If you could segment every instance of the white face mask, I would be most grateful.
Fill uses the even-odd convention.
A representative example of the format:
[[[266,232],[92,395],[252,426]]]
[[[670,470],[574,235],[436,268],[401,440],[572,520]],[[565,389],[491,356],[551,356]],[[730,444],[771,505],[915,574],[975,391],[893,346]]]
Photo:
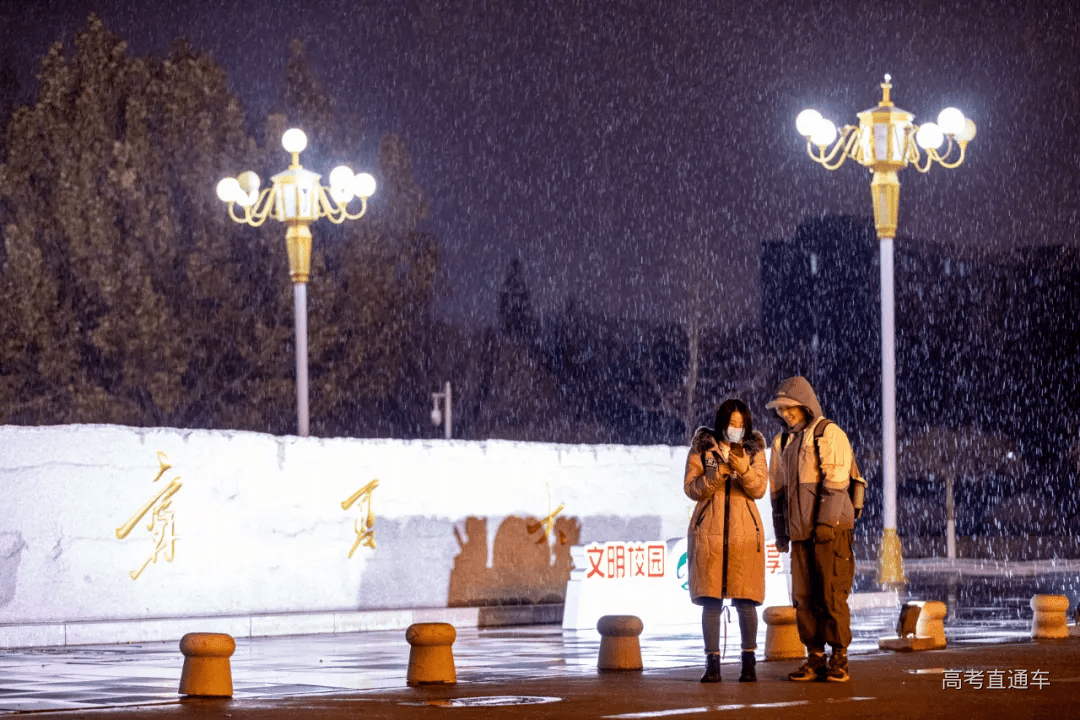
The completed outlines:
[[[744,428],[736,428],[730,425],[727,429],[726,434],[727,440],[732,443],[737,443],[741,441],[744,435]]]

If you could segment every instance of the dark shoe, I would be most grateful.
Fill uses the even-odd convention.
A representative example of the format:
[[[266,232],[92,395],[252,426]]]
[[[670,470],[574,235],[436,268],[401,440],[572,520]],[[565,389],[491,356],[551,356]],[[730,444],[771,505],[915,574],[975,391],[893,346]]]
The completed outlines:
[[[810,653],[803,665],[787,676],[790,681],[803,682],[807,682],[824,680],[826,676],[826,662],[824,654]]]
[[[705,683],[717,683],[721,682],[720,667],[720,661],[718,653],[707,653],[707,665],[706,670],[701,678],[700,682]]]
[[[847,682],[850,678],[848,671],[848,659],[845,649],[834,649],[828,664],[826,675],[828,682]]]
[[[742,664],[741,671],[739,678],[739,682],[756,682],[757,680],[755,667],[756,663],[755,653],[752,651],[743,651],[741,655]]]

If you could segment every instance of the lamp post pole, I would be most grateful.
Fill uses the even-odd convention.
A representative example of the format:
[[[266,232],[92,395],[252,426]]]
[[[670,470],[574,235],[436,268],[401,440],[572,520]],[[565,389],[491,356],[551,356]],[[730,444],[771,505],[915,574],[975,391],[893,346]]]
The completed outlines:
[[[446,381],[444,387],[444,391],[432,393],[433,407],[431,415],[433,423],[437,426],[444,423],[444,437],[449,441],[452,437],[452,387],[450,382]],[[445,412],[441,411],[439,405],[439,400],[442,400]]]
[[[298,423],[298,434],[302,437],[308,437],[309,431],[308,355],[307,338],[307,284],[303,282],[294,282],[294,321],[296,341],[296,360]]]
[[[330,187],[319,185],[320,175],[302,168],[298,155],[306,148],[307,138],[301,130],[293,128],[285,132],[281,144],[292,156],[292,162],[287,170],[272,177],[272,187],[260,190],[260,178],[253,172],[247,170],[235,178],[225,178],[217,184],[217,195],[227,204],[231,220],[255,227],[261,226],[268,217],[286,224],[286,246],[294,292],[294,317],[296,353],[297,422],[299,437],[309,436],[309,415],[307,317],[307,284],[310,273],[311,233],[309,225],[323,216],[336,224],[362,217],[366,211],[368,198],[375,192],[375,180],[367,173],[355,174],[346,166],[338,166],[330,173]],[[359,212],[349,213],[347,205],[355,196],[361,200]],[[236,206],[242,208],[242,214],[237,215]]]
[[[311,220],[286,217],[286,245],[294,294],[294,324],[296,359],[296,383],[298,423],[298,436],[303,437],[309,436],[308,342],[307,319],[307,285],[310,275],[310,257],[312,238],[309,225]],[[300,169],[297,152],[290,170]],[[296,206],[302,206],[303,202],[298,202]],[[275,176],[276,182],[280,176]],[[318,176],[314,176],[317,183]]]
[[[797,130],[807,139],[807,151],[812,159],[830,170],[836,170],[849,157],[872,171],[871,192],[880,252],[882,358],[882,406],[883,535],[879,551],[878,582],[884,585],[905,584],[901,542],[897,530],[895,346],[894,287],[894,241],[897,229],[899,186],[897,172],[910,164],[921,173],[927,173],[934,162],[949,170],[963,163],[967,144],[976,134],[975,124],[954,108],[947,108],[939,114],[937,123],[913,124],[914,115],[895,107],[890,97],[891,77],[887,74],[881,86],[883,98],[877,107],[858,113],[859,125],[845,125],[838,133],[836,126],[815,110],[804,110],[796,120]],[[948,144],[943,151],[938,150],[947,139]]]
[[[903,566],[901,541],[897,531],[896,478],[897,457],[896,452],[895,350],[894,279],[894,237],[882,237],[879,228],[881,303],[882,381],[882,434],[883,442],[882,465],[883,487],[883,533],[881,549],[879,555],[879,582],[886,585],[906,583]]]

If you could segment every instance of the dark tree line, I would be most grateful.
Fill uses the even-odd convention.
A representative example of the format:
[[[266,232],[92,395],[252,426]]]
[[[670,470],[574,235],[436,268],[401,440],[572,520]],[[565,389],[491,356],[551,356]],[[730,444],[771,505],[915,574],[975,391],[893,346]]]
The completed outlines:
[[[576,443],[683,444],[697,425],[710,423],[716,402],[737,394],[757,410],[756,425],[769,437],[780,425],[761,410],[779,379],[795,373],[810,377],[828,414],[849,432],[868,475],[880,475],[880,338],[878,244],[869,220],[831,217],[802,222],[791,238],[763,243],[761,324],[689,303],[683,318],[660,325],[602,316],[569,299],[560,311],[536,312],[522,264],[511,260],[497,303],[498,323],[479,329],[449,325],[432,316],[440,241],[424,230],[428,201],[412,176],[409,151],[397,136],[370,137],[359,119],[343,116],[312,72],[300,43],[291,44],[279,111],[254,130],[216,62],[180,41],[164,58],[131,57],[124,42],[92,18],[71,47],[55,44],[42,63],[35,102],[7,112],[0,162],[0,424],[94,423],[253,430],[281,434],[295,432],[294,337],[283,227],[271,221],[257,230],[233,223],[213,191],[218,179],[250,168],[267,177],[289,161],[277,140],[288,126],[303,126],[310,140],[302,161],[319,172],[377,151],[378,190],[364,219],[340,226],[316,224],[309,298],[312,433],[319,436],[437,437],[428,419],[432,394],[447,379],[454,384],[455,437]],[[1080,300],[1080,253],[1063,245],[991,254],[900,238],[896,258],[897,375],[901,497],[935,505],[941,476],[950,473],[972,500],[962,528],[973,532],[1078,527]],[[1051,514],[1024,514],[1021,500],[1041,490],[1053,497]],[[944,465],[940,458],[1010,453],[1015,461]],[[866,528],[880,527],[880,504],[870,504]],[[986,511],[1003,498],[1016,501],[1014,511]],[[0,56],[0,87],[11,86]]]
[[[234,224],[213,191],[218,178],[252,168],[264,178],[289,164],[278,139],[289,125],[305,126],[313,149],[301,161],[332,167],[330,160],[355,158],[371,140],[353,123],[341,121],[308,68],[301,45],[293,43],[280,113],[267,118],[260,147],[250,132],[240,102],[228,92],[225,72],[210,58],[179,41],[167,58],[131,57],[124,42],[92,17],[71,48],[55,43],[42,63],[35,102],[12,112],[4,133],[0,169],[0,268],[0,423],[86,423],[251,429],[279,433],[295,431],[292,306],[282,225],[270,221],[257,230]],[[428,317],[439,244],[417,229],[428,211],[423,194],[411,177],[409,152],[398,137],[378,139],[378,192],[366,218],[343,227],[316,227],[310,289],[310,354],[313,433],[390,433],[400,390],[411,383],[417,330]]]
[[[584,309],[578,302],[569,299],[561,309],[540,314],[533,308],[520,262],[511,261],[499,296],[497,325],[475,331],[442,326],[436,332],[445,351],[432,368],[434,377],[452,379],[455,385],[455,434],[468,439],[494,438],[566,443],[683,444],[698,425],[711,424],[716,403],[732,394],[753,398],[757,408],[763,406],[774,383],[771,361],[758,328],[739,326],[726,328],[717,316],[715,324],[698,327],[699,341],[691,342],[688,322],[651,323],[612,317]],[[691,388],[687,388],[693,347],[698,354],[699,371]],[[691,397],[689,417],[683,403]]]
[[[680,443],[690,427],[708,420],[717,395],[738,385],[746,347],[717,341],[716,329],[678,323],[654,327],[582,313],[572,302],[550,318],[534,315],[521,267],[512,267],[499,302],[499,326],[477,330],[445,326],[431,317],[440,242],[422,229],[428,203],[412,176],[410,154],[399,137],[370,138],[357,118],[343,116],[313,73],[299,41],[291,43],[279,111],[254,128],[214,59],[179,40],[166,57],[133,57],[124,42],[93,17],[71,44],[55,43],[43,60],[33,104],[10,111],[0,150],[0,301],[0,422],[27,424],[94,423],[254,430],[282,434],[295,431],[294,335],[283,228],[272,221],[257,229],[234,224],[213,191],[217,180],[251,168],[266,178],[289,160],[277,141],[288,126],[301,126],[310,138],[302,162],[320,171],[378,149],[378,191],[361,222],[315,225],[309,300],[309,349],[312,431],[316,435],[424,437],[438,432],[427,425],[429,395],[445,377],[457,385],[457,436],[571,442]]]

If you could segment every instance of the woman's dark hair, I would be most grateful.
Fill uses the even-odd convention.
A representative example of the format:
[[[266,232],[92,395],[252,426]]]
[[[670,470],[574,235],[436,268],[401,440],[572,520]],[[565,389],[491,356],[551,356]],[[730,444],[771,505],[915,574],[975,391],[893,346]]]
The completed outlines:
[[[753,432],[752,415],[747,405],[739,399],[734,398],[723,401],[716,410],[714,421],[714,436],[719,439],[724,438],[731,416],[737,411],[744,417],[744,438],[750,437]]]

